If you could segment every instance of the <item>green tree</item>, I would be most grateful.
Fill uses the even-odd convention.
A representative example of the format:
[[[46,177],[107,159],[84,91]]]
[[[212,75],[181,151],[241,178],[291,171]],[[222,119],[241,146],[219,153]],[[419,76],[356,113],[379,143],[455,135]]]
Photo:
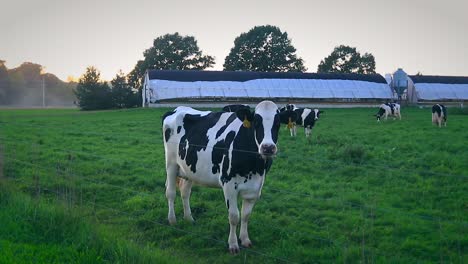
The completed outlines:
[[[134,107],[140,104],[138,93],[135,93],[127,82],[127,78],[122,71],[119,71],[111,82],[112,89],[111,90],[112,96],[112,100],[114,107],[121,108],[127,108]]]
[[[171,70],[202,70],[214,65],[214,57],[207,55],[203,55],[201,50],[199,48],[196,39],[192,36],[182,36],[177,32],[173,34],[169,34],[156,38],[153,43],[153,46],[143,52],[144,60],[139,60],[134,69],[128,74],[128,80],[131,86],[136,89],[140,89],[142,84],[142,80],[146,70],[150,69]]]
[[[95,67],[91,66],[87,68],[85,73],[80,77],[79,81],[75,90],[75,94],[77,98],[79,106],[81,110],[91,110],[106,109],[113,108],[111,91],[109,87],[106,82],[101,81],[100,77],[100,73]]]
[[[1,105],[11,104],[11,94],[12,92],[10,88],[10,80],[8,72],[8,70],[6,67],[5,62],[4,60],[0,60],[0,105]]]
[[[356,48],[343,45],[335,47],[333,51],[330,55],[320,62],[317,72],[322,73],[348,73],[371,74],[375,74],[375,59],[373,55],[369,53],[362,55],[356,50]]]
[[[279,72],[286,72],[290,71],[301,72],[306,71],[303,60],[296,55],[296,50],[292,45],[287,33],[281,31],[278,27],[269,25],[257,26],[246,33],[243,33],[235,39],[234,46],[226,58],[223,66],[226,71],[236,71],[240,70],[244,71]]]

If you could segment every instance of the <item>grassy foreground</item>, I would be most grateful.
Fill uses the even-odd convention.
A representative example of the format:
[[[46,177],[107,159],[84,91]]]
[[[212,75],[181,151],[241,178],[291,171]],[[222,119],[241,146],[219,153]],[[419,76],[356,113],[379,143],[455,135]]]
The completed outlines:
[[[221,190],[194,187],[191,202],[196,225],[183,222],[181,200],[176,200],[176,212],[180,222],[175,226],[167,226],[167,207],[164,195],[165,170],[160,117],[168,109],[139,109],[118,111],[80,112],[73,110],[0,110],[0,143],[2,148],[4,168],[0,205],[0,251],[6,252],[0,260],[7,263],[27,262],[34,256],[41,263],[74,263],[106,262],[134,263],[179,261],[188,263],[361,262],[389,262],[394,263],[439,262],[466,263],[468,259],[468,149],[468,115],[449,110],[448,126],[441,129],[431,126],[430,109],[402,108],[402,121],[389,120],[378,124],[372,116],[376,109],[327,109],[313,131],[312,141],[307,141],[302,130],[292,139],[284,127],[280,132],[279,147],[280,151],[267,178],[261,198],[254,209],[249,226],[253,249],[243,249],[238,256],[228,255],[226,245],[229,227]]]

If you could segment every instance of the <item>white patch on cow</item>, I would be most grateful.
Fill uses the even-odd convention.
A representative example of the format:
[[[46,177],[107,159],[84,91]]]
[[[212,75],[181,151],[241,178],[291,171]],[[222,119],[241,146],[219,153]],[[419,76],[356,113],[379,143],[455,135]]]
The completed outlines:
[[[304,108],[304,110],[301,116],[303,124],[304,124],[304,122],[306,118],[312,111],[312,110],[308,108]]]
[[[277,105],[270,101],[263,101],[257,105],[255,109],[255,114],[261,115],[263,124],[264,136],[262,142],[258,142],[256,136],[255,138],[260,154],[262,154],[261,152],[262,146],[268,145],[272,145],[277,146],[273,140],[271,132],[273,127],[274,122],[274,118],[278,110]]]
[[[314,109],[314,115],[315,113],[314,120],[318,120],[319,119],[318,112],[319,114],[319,109]]]

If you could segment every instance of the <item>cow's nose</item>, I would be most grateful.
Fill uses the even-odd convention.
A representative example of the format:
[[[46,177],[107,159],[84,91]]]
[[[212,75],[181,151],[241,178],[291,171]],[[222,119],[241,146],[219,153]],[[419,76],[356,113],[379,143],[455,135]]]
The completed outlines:
[[[261,148],[261,154],[268,155],[272,155],[276,154],[277,150],[277,148],[275,144],[263,144]]]

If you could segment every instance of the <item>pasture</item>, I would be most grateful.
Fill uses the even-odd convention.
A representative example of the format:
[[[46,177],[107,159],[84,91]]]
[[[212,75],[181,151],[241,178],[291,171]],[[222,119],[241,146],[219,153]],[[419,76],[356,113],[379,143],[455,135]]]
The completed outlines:
[[[0,209],[16,215],[0,214],[1,218],[27,222],[32,227],[15,229],[13,224],[0,228],[0,248],[10,248],[10,252],[26,244],[35,248],[31,254],[53,255],[57,252],[72,252],[76,262],[146,262],[179,260],[185,263],[240,263],[381,262],[400,263],[433,262],[467,263],[468,256],[468,115],[449,110],[448,127],[438,128],[432,125],[430,109],[402,107],[402,121],[391,119],[377,123],[374,116],[377,108],[327,109],[313,129],[310,142],[305,138],[303,129],[298,129],[298,137],[291,138],[286,128],[281,126],[278,144],[279,152],[268,175],[260,198],[250,218],[249,233],[254,246],[233,256],[228,253],[226,243],[229,228],[222,190],[193,186],[191,205],[195,224],[183,222],[181,198],[176,199],[177,224],[171,227],[167,222],[167,204],[165,196],[165,166],[161,117],[167,109],[140,109],[92,112],[80,112],[76,110],[0,110],[0,143],[4,172],[1,180],[3,193]],[[61,236],[49,239],[51,223]],[[61,219],[87,228],[73,228],[56,220]],[[41,225],[44,232],[20,233]],[[35,217],[41,215],[60,214],[59,218]],[[90,231],[95,239],[83,239]],[[21,197],[10,203],[4,201],[13,197]],[[61,232],[68,228],[76,231]],[[21,206],[20,200],[29,206]]]

